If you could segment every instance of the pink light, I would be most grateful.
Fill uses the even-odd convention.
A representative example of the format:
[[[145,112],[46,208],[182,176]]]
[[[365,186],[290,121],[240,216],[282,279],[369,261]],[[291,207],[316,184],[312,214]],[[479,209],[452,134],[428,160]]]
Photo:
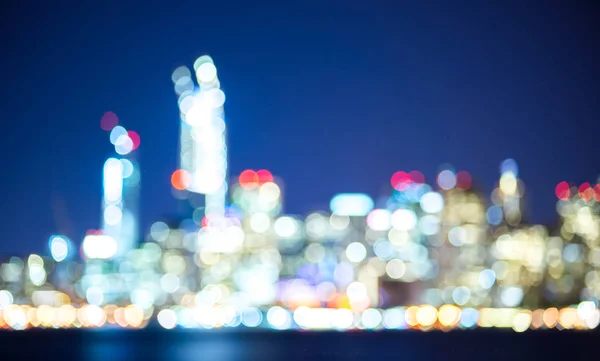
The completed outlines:
[[[105,113],[102,117],[100,122],[101,124],[101,128],[106,131],[111,131],[114,127],[118,125],[118,119],[117,115],[113,112],[110,111]]]
[[[140,141],[141,141],[140,137],[137,132],[131,130],[127,132],[127,133],[133,144],[132,150],[133,150],[137,149],[140,145]]]
[[[558,184],[555,189],[555,193],[558,199],[563,200],[568,200],[570,196],[570,187],[568,183],[564,181]]]

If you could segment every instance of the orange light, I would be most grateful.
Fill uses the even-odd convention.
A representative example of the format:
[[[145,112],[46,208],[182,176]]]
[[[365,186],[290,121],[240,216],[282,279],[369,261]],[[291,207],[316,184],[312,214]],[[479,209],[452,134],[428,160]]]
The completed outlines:
[[[587,202],[591,200],[594,192],[590,184],[586,182],[581,185],[578,190],[579,195],[580,199]]]
[[[186,170],[180,169],[173,172],[171,179],[171,183],[174,188],[178,190],[184,190],[188,188],[191,184],[191,175]]]

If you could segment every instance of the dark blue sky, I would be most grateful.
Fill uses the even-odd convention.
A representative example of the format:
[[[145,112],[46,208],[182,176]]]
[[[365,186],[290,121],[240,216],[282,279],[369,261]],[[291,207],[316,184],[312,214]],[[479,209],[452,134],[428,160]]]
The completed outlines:
[[[26,5],[3,5],[1,10],[2,54],[0,106],[2,121],[2,183],[0,189],[0,254],[46,251],[48,236],[61,230],[79,242],[86,229],[99,227],[102,163],[112,150],[106,133],[98,127],[103,112],[114,111],[125,126],[141,134],[140,160],[142,169],[142,221],[144,226],[175,210],[168,180],[176,166],[179,122],[177,104],[170,77],[177,65],[191,65],[197,56],[207,53],[214,57],[227,98],[226,110],[232,175],[248,168],[267,168],[284,179],[286,211],[303,214],[315,208],[327,208],[330,197],[340,191],[358,191],[378,195],[394,171],[420,169],[431,182],[442,163],[470,171],[478,185],[488,193],[497,179],[499,162],[508,157],[516,158],[526,184],[534,222],[554,220],[554,186],[560,181],[593,182],[600,173],[599,149],[600,104],[599,7],[592,2],[500,1],[494,7],[483,1],[445,2],[442,6],[423,1],[346,1],[258,2],[183,1],[171,2],[92,2],[37,2]]]

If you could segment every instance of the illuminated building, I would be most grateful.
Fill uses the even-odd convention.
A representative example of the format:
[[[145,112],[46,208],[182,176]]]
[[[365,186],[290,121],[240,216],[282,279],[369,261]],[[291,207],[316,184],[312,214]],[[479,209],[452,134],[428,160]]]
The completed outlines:
[[[523,218],[522,199],[524,195],[525,189],[523,182],[518,177],[518,167],[516,162],[512,159],[507,159],[501,163],[500,169],[501,175],[498,186],[492,193],[492,201],[494,205],[501,208],[504,222],[509,226],[518,226],[521,222]],[[496,209],[494,212],[500,213]]]
[[[280,246],[286,242],[293,242],[299,232],[298,226],[292,218],[279,217],[282,207],[282,196],[281,187],[274,179],[271,173],[266,170],[245,170],[238,178],[238,182],[232,188],[232,195],[234,211],[229,218],[240,224],[243,237],[243,242],[236,252],[235,261],[237,265],[232,265],[231,275],[236,289],[240,292],[241,303],[249,306],[261,306],[274,303],[276,296],[276,288],[281,266]]]
[[[445,169],[438,174],[437,181],[443,196],[443,209],[440,213],[440,233],[437,238],[439,243],[431,246],[432,258],[436,260],[438,272],[435,282],[436,291],[430,290],[431,301],[437,298],[438,302],[463,306],[478,307],[491,305],[492,301],[490,293],[495,281],[495,275],[493,270],[489,269],[489,249],[490,243],[485,214],[485,203],[481,196],[471,188],[471,177],[467,172],[463,171],[456,173],[449,169]],[[425,198],[421,205],[428,206],[424,201],[432,202]]]
[[[371,229],[377,228],[387,233],[376,241],[373,248],[379,260],[386,260],[385,267],[382,272],[386,287],[389,287],[390,305],[407,305],[429,302],[431,292],[423,291],[424,287],[437,276],[437,265],[431,257],[430,247],[439,245],[438,236],[440,229],[440,221],[439,217],[444,205],[442,196],[425,183],[423,174],[418,171],[405,172],[400,170],[392,175],[390,182],[394,192],[387,202],[389,222],[376,222],[375,214],[370,214],[367,223]]]
[[[136,162],[134,152],[140,146],[140,139],[136,132],[127,130],[121,126],[115,126],[110,133],[110,140],[115,148],[115,152],[122,158],[112,157],[105,161],[103,173],[103,211],[102,230],[103,234],[111,237],[117,242],[117,249],[109,258],[120,258],[135,247],[138,241],[137,220],[140,176],[140,172]]]
[[[546,271],[545,266],[546,246],[548,239],[547,230],[542,226],[524,226],[508,231],[504,229],[496,239],[491,249],[491,254],[495,260],[491,268],[498,284],[495,306],[502,307],[516,307],[522,305],[530,307],[538,307],[540,302],[540,295],[538,291],[543,281]]]
[[[600,184],[593,187],[587,182],[577,187],[571,187],[565,182],[561,182],[556,188],[556,194],[559,199],[557,206],[557,210],[561,217],[560,235],[563,241],[560,261],[557,253],[559,249],[557,244],[554,259],[555,265],[549,269],[550,277],[547,288],[550,292],[570,300],[574,298],[573,293],[578,292],[580,300],[598,300],[600,296]]]
[[[195,87],[189,69],[182,67],[175,69],[172,77],[179,100],[178,100],[181,118],[180,151],[180,171],[185,172],[178,178],[181,190],[205,195],[204,203],[205,215],[224,217],[225,211],[227,185],[226,181],[227,167],[227,153],[223,105],[225,101],[225,95],[221,89],[215,65],[209,56],[201,56],[194,64],[194,68],[199,87]],[[195,205],[197,209],[201,205]]]
[[[369,231],[367,224],[369,215],[374,211],[374,203],[371,197],[365,194],[355,193],[357,194],[338,194],[331,200],[330,205],[331,212],[330,223],[334,240],[333,250],[338,250],[338,262],[334,269],[332,282],[336,287],[338,292],[345,293],[334,304],[350,306],[353,310],[360,311],[379,305],[379,275],[372,271],[368,262],[372,253],[373,238],[369,238]]]

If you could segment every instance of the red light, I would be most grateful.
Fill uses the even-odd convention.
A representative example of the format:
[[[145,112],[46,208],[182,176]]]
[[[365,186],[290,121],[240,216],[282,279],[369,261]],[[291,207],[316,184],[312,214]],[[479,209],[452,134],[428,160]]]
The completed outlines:
[[[191,184],[192,178],[191,180],[191,175],[186,170],[180,169],[173,172],[171,179],[171,183],[174,188],[178,190],[184,190],[188,188]]]
[[[114,112],[109,111],[105,113],[102,117],[100,122],[101,124],[101,128],[106,131],[111,131],[114,127],[118,125],[118,118]]]
[[[587,202],[590,201],[593,195],[594,191],[589,183],[585,182],[587,183],[584,183],[579,187],[578,192],[580,199],[581,199]]]
[[[600,184],[598,184],[593,187],[594,192],[594,199],[598,202],[600,202]]]
[[[410,172],[409,171],[409,176],[413,183],[423,184],[425,182],[425,178],[423,174],[420,171],[414,170]]]
[[[202,227],[207,227],[209,222],[208,216],[204,216],[201,223],[202,225]]]
[[[263,184],[269,182],[273,182],[273,177],[270,171],[262,169],[264,170],[258,170],[256,173],[258,178],[258,182],[261,184]]]
[[[470,174],[466,171],[461,171],[456,174],[456,180],[457,188],[463,190],[467,190],[471,188],[472,183],[472,179]]]
[[[401,171],[399,171],[395,173],[392,176],[390,181],[393,188],[397,190],[402,191],[406,190],[410,185],[412,181],[408,173]]]
[[[568,200],[570,196],[570,187],[568,183],[564,181],[558,184],[555,189],[555,193],[558,199],[563,200]]]
[[[129,130],[127,133],[129,137],[132,141],[133,145],[132,150],[134,150],[138,148],[140,144],[140,137],[137,132]]]
[[[240,174],[239,179],[239,183],[242,188],[247,189],[252,189],[256,187],[259,181],[259,177],[257,173],[255,171],[251,170],[245,170]]]

